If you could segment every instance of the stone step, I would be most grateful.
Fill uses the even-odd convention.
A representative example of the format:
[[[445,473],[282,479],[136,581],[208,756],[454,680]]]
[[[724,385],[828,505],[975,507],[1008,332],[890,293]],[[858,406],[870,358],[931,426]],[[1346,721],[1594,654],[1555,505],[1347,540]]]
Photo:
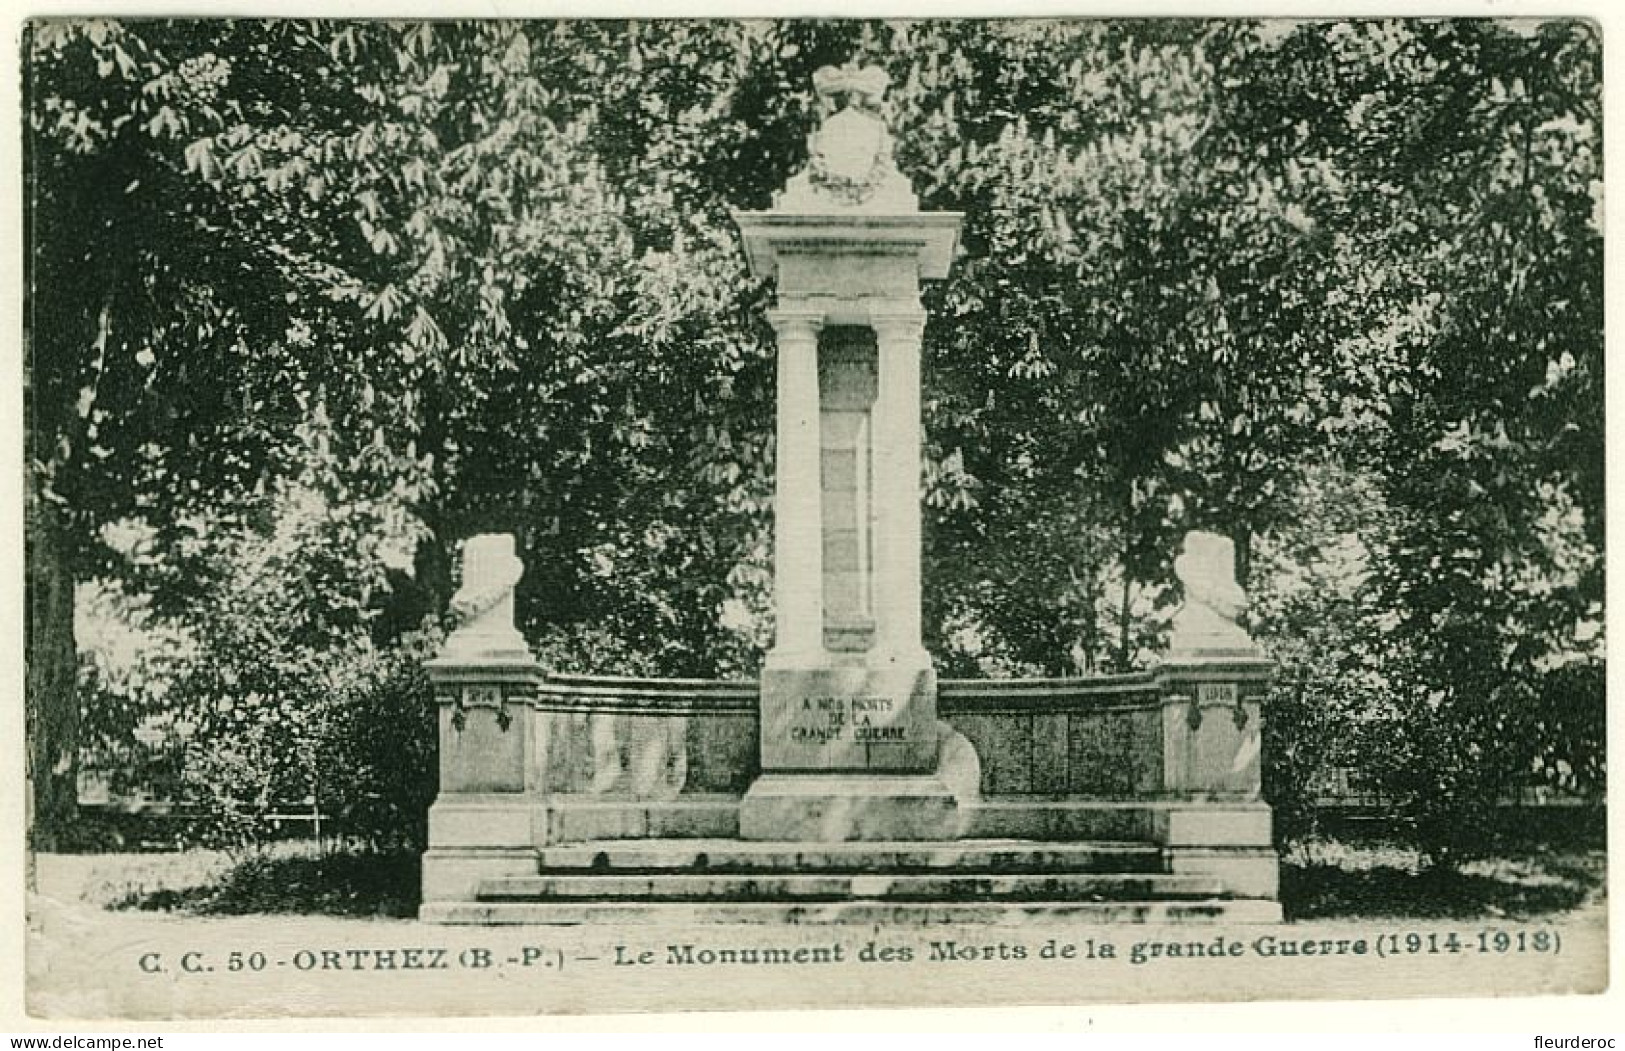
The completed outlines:
[[[981,873],[1156,873],[1165,871],[1161,850],[1151,844],[1122,841],[1050,842],[1010,839],[961,840],[944,842],[878,841],[816,844],[725,839],[609,840],[550,846],[540,851],[540,870],[547,874],[571,872],[846,873],[896,873],[953,871]]]
[[[986,874],[955,871],[929,874],[880,874],[794,873],[772,874],[644,874],[548,875],[491,879],[480,884],[479,901],[535,901],[574,900],[621,901],[774,901],[783,902],[867,900],[884,901],[1047,901],[1190,900],[1223,897],[1223,883],[1211,877],[1158,874],[1052,873],[1037,874]]]
[[[865,900],[825,903],[747,902],[705,903],[677,902],[442,902],[425,904],[420,915],[427,922],[475,925],[579,925],[594,924],[655,925],[673,927],[724,924],[964,924],[1005,926],[1070,922],[1084,924],[1135,923],[1157,924],[1278,923],[1283,919],[1278,902],[1254,899],[1190,901],[1034,902],[996,901],[960,902],[882,902]]]

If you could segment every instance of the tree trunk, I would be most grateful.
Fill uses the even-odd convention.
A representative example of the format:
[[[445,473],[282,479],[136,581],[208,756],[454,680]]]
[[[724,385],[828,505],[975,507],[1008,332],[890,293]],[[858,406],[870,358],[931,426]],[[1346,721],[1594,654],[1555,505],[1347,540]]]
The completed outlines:
[[[1131,597],[1133,578],[1131,570],[1134,542],[1135,505],[1133,485],[1125,485],[1122,490],[1121,515],[1121,568],[1123,576],[1120,601],[1117,609],[1118,625],[1118,637],[1113,671],[1124,672],[1129,670],[1132,657],[1130,650],[1131,626]]]
[[[26,588],[25,661],[26,665],[25,710],[27,746],[26,773],[33,847],[49,851],[62,847],[77,819],[78,736],[80,717],[77,689],[77,655],[75,635],[74,579],[56,510],[41,496],[31,475],[25,542]]]
[[[1235,550],[1235,580],[1245,593],[1248,589],[1252,557],[1251,542],[1253,533],[1250,528],[1244,525],[1236,528],[1233,533],[1232,538]]]
[[[1082,650],[1081,660],[1074,656],[1072,674],[1092,675],[1097,669],[1097,654],[1101,646],[1098,620],[1096,572],[1091,551],[1089,568],[1084,581],[1079,580],[1075,569],[1069,569],[1074,594],[1078,596],[1082,606],[1079,646]]]
[[[1130,651],[1131,641],[1132,611],[1131,599],[1132,595],[1132,580],[1128,574],[1126,557],[1119,613],[1119,637],[1116,670],[1123,673],[1130,669],[1132,656]]]

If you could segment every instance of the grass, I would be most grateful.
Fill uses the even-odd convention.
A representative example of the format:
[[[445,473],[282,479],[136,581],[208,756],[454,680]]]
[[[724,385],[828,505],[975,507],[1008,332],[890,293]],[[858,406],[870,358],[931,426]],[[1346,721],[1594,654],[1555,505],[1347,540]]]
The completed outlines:
[[[1570,825],[1548,824],[1535,831],[1508,830],[1485,856],[1465,863],[1455,870],[1428,867],[1418,850],[1379,832],[1348,831],[1296,845],[1283,856],[1281,899],[1288,920],[1355,919],[1534,919],[1552,917],[1604,899],[1606,880],[1605,837],[1599,822]]]
[[[195,915],[307,914],[328,916],[410,918],[416,915],[420,894],[420,860],[416,853],[379,851],[363,848],[320,849],[310,842],[289,842],[268,846],[231,858],[199,851],[170,856],[174,860],[166,869],[137,869],[138,878],[102,879],[87,886],[84,896],[111,909],[173,912]]]

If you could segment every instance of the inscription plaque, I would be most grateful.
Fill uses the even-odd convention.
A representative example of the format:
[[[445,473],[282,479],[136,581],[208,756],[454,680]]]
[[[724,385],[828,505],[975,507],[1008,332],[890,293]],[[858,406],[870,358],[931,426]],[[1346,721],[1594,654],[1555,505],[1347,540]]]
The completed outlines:
[[[1237,684],[1232,682],[1219,683],[1205,682],[1197,685],[1197,701],[1200,706],[1235,706],[1238,702],[1239,697]]]
[[[934,768],[936,747],[933,675],[929,669],[895,670],[856,668],[770,669],[764,672],[761,736],[763,767],[768,770],[831,770],[893,772],[920,772]]]

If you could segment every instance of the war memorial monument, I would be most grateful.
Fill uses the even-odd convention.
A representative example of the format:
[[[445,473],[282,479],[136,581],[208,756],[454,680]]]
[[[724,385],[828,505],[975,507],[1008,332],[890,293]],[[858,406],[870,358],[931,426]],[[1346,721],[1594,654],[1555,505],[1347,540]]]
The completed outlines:
[[[921,284],[949,275],[962,216],[925,211],[896,167],[882,107],[885,73],[851,67],[821,69],[814,80],[824,117],[808,141],[808,160],[767,211],[735,213],[751,274],[776,282],[777,387],[774,584],[776,635],[759,681],[661,680],[557,675],[540,666],[513,625],[513,587],[524,571],[508,535],[475,536],[465,544],[459,627],[429,667],[439,706],[440,787],[423,864],[423,919],[456,924],[626,922],[1019,922],[1050,917],[1098,921],[1279,921],[1278,862],[1260,789],[1261,700],[1273,665],[1237,622],[1247,600],[1235,582],[1231,541],[1210,533],[1189,533],[1175,566],[1185,596],[1166,651],[1152,671],[1084,678],[970,681],[939,680],[921,640]]]

